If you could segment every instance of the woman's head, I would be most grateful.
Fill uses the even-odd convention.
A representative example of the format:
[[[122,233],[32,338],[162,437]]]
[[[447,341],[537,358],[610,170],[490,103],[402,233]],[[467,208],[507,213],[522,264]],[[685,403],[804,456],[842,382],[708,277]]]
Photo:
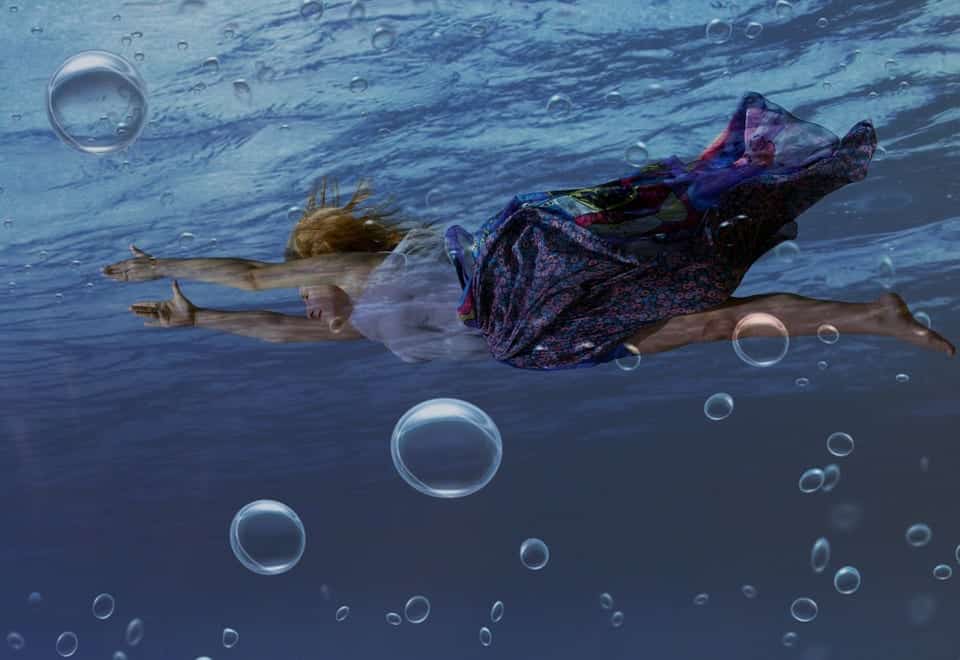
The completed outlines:
[[[353,302],[342,288],[331,285],[300,287],[299,292],[300,296],[306,307],[306,314],[308,318],[326,322],[333,332],[339,332],[351,315],[353,310]]]
[[[303,214],[291,233],[286,247],[285,256],[288,260],[341,252],[372,252],[391,251],[401,240],[405,232],[388,223],[396,216],[397,210],[379,206],[360,208],[360,204],[373,194],[368,182],[361,180],[349,202],[341,207],[338,184],[333,182],[333,193],[328,200],[327,178],[323,178],[310,196]]]
[[[323,177],[309,197],[304,213],[292,231],[286,247],[285,256],[287,260],[303,259],[328,254],[352,252],[376,253],[393,251],[406,232],[396,227],[394,217],[398,211],[380,206],[360,208],[360,204],[371,196],[372,192],[366,181],[361,181],[349,202],[341,206],[338,185],[333,182],[333,192],[329,197],[327,180]],[[300,287],[300,295],[306,307],[307,317],[327,322],[333,332],[340,332],[353,310],[352,296],[360,292],[375,261],[364,261],[364,266],[339,274],[336,284]]]

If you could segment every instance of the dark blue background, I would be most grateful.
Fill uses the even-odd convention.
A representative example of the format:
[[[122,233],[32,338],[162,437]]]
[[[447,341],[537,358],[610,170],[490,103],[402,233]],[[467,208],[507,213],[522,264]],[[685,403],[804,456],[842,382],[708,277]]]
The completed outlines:
[[[195,330],[147,330],[125,310],[134,301],[168,297],[168,282],[124,286],[98,276],[99,267],[123,258],[131,240],[160,256],[243,256],[279,261],[290,225],[287,214],[319,174],[339,175],[346,194],[362,174],[417,218],[476,225],[520,192],[602,182],[631,171],[622,154],[634,141],[645,140],[652,156],[694,156],[721,129],[743,91],[750,88],[838,133],[870,116],[886,149],[864,182],[835,193],[800,219],[801,255],[791,263],[770,254],[747,276],[742,294],[783,290],[841,300],[869,300],[881,295],[879,257],[890,255],[898,269],[894,288],[948,336],[957,337],[957,60],[949,42],[960,19],[952,2],[796,3],[792,19],[780,19],[767,2],[714,7],[705,2],[368,2],[365,21],[347,21],[348,4],[331,2],[320,22],[304,23],[294,2],[103,4],[68,0],[0,10],[0,187],[0,214],[15,221],[0,230],[0,488],[0,630],[18,630],[28,642],[20,657],[50,658],[60,631],[78,632],[81,658],[110,658],[132,617],[144,618],[147,637],[130,658],[665,658],[955,658],[958,580],[934,581],[933,565],[956,562],[957,363],[884,339],[843,336],[835,346],[797,337],[783,362],[767,370],[746,366],[725,342],[648,357],[631,373],[610,365],[572,372],[530,373],[492,363],[407,365],[373,344],[273,345]],[[51,134],[42,105],[46,80],[66,56],[89,47],[122,51],[120,36],[141,29],[153,122],[129,152],[101,159],[70,151]],[[433,500],[403,484],[389,458],[389,433],[407,408],[433,397],[460,397],[485,409],[503,433],[503,467],[487,489],[462,500]],[[260,497],[281,500],[295,509],[307,528],[307,548],[300,565],[284,576],[262,577],[245,570],[230,552],[226,530],[235,511]],[[187,282],[183,290],[200,306],[303,313],[294,290],[248,294]],[[843,478],[834,492],[803,495],[796,486],[803,469],[838,462]],[[389,627],[383,617],[415,594],[426,594],[434,607],[426,625]],[[538,574],[520,565],[519,544],[532,535],[548,542],[552,561]],[[735,413],[719,423],[703,417],[703,401],[720,390],[735,397]],[[831,571],[815,576],[809,567],[809,547],[823,534],[834,544]],[[864,586],[853,596],[833,591],[832,571],[849,563],[861,570]],[[854,435],[857,449],[845,460],[828,456],[825,437],[838,429]],[[714,16],[735,21],[734,38],[717,46],[704,40],[704,26]],[[792,621],[788,605],[799,595],[816,598],[821,612],[812,624]],[[189,92],[208,56],[220,56],[223,73],[200,95]],[[89,612],[94,596],[104,590],[118,598],[115,617],[100,623]],[[918,520],[933,527],[933,543],[912,550],[903,532]],[[396,47],[379,54],[369,44],[378,24],[398,30]],[[598,603],[601,592],[611,592],[626,621],[615,631]],[[573,113],[556,119],[543,110],[555,92],[571,96]],[[836,507],[856,507],[861,519],[847,531],[832,522]],[[239,76],[251,81],[253,103],[238,103],[229,83]],[[219,645],[223,626],[238,629],[241,642],[228,652]],[[507,604],[503,622],[489,624],[489,607],[498,598]],[[750,19],[765,23],[761,37],[748,41],[741,31]],[[357,74],[371,83],[359,98],[347,88]],[[791,629],[801,635],[797,648],[783,648],[780,637]],[[490,649],[477,641],[483,624],[494,631]],[[603,100],[615,88],[627,99],[621,108]],[[38,612],[26,606],[31,591],[45,595]],[[182,230],[197,234],[191,247],[178,247]],[[353,609],[346,622],[333,620],[341,603]],[[757,600],[742,597],[745,582],[759,588]],[[698,592],[711,594],[706,607],[692,605]]]

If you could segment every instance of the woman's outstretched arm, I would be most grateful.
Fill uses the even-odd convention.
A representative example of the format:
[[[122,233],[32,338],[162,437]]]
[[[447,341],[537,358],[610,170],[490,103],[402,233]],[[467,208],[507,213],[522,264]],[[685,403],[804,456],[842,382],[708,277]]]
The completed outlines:
[[[363,337],[349,323],[331,322],[287,315],[268,311],[230,311],[200,308],[195,306],[183,294],[175,279],[172,284],[173,296],[170,300],[138,302],[131,305],[130,310],[139,317],[147,320],[145,325],[152,327],[199,327],[256,338],[275,343],[328,341],[357,339]]]
[[[627,348],[633,352],[643,354],[661,353],[693,343],[732,340],[736,324],[750,313],[765,313],[774,316],[784,324],[790,336],[816,335],[821,325],[828,324],[837,328],[841,335],[856,334],[893,337],[927,349],[941,351],[952,357],[956,352],[954,346],[942,336],[916,321],[903,300],[897,294],[886,294],[876,301],[868,303],[853,303],[811,299],[794,294],[774,293],[739,299],[733,298],[723,305],[703,312],[675,317],[641,329],[625,341]],[[755,324],[745,330],[743,337],[772,335],[777,331],[766,324]]]
[[[199,281],[223,285],[246,290],[260,290],[278,288],[294,288],[304,286],[339,285],[346,275],[371,269],[383,259],[384,255],[379,253],[338,253],[277,263],[273,263],[239,258],[156,258],[131,244],[130,249],[134,257],[105,267],[102,272],[107,276],[119,281],[136,282],[167,278]]]

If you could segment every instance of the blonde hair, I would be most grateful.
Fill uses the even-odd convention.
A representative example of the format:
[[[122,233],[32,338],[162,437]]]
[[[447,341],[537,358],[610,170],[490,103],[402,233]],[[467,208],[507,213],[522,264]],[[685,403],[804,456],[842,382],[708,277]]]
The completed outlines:
[[[399,210],[381,205],[360,209],[359,205],[372,195],[372,188],[368,181],[361,179],[349,202],[341,207],[338,182],[332,181],[333,193],[328,201],[327,195],[328,187],[327,177],[323,177],[309,197],[303,214],[293,229],[287,244],[286,255],[288,259],[307,258],[323,254],[342,252],[376,252],[393,250],[408,231],[398,227],[395,217]]]

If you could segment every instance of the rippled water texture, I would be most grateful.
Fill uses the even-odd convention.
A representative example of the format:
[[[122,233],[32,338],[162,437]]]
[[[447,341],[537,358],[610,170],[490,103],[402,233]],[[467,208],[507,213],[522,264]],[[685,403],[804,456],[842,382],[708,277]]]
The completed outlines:
[[[408,364],[368,342],[274,343],[198,329],[148,328],[127,310],[133,302],[169,299],[170,282],[119,283],[100,276],[101,267],[128,257],[131,242],[157,257],[235,257],[278,262],[315,179],[336,176],[344,196],[368,176],[377,202],[393,200],[409,219],[476,228],[519,193],[581,187],[625,177],[652,159],[695,157],[714,139],[748,89],[841,135],[861,119],[872,119],[881,143],[866,179],[829,195],[799,218],[799,237],[757,262],[736,296],[782,291],[820,299],[865,302],[896,291],[923,325],[958,339],[960,148],[960,9],[956,1],[500,0],[263,0],[7,1],[0,5],[0,420],[2,634],[17,657],[136,658],[480,658],[766,658],[895,660],[956,657],[957,579],[941,580],[957,555],[958,363],[896,339],[859,334],[824,318],[805,336],[744,337],[742,360],[730,339],[585,369],[533,374],[491,362]],[[467,401],[492,419],[503,447],[499,469],[447,475],[451,462],[427,461],[442,486],[486,483],[463,497],[431,497],[402,481],[391,457],[391,432],[406,411],[431,398]],[[276,546],[278,528],[259,532],[250,548],[287,572],[248,570],[230,548],[230,523],[242,506],[261,500],[282,502],[295,512],[310,543]],[[135,68],[143,87],[98,73],[90,88],[62,87],[62,127],[100,155],[71,148],[52,126],[44,98],[55,72],[72,56],[90,50],[115,53]],[[297,289],[241,290],[182,280],[184,294],[204,308],[306,315]],[[826,471],[817,489],[803,493],[797,481],[809,469]],[[536,547],[519,553],[525,539],[545,539],[550,557]],[[838,431],[857,439],[853,446],[826,443]]]

